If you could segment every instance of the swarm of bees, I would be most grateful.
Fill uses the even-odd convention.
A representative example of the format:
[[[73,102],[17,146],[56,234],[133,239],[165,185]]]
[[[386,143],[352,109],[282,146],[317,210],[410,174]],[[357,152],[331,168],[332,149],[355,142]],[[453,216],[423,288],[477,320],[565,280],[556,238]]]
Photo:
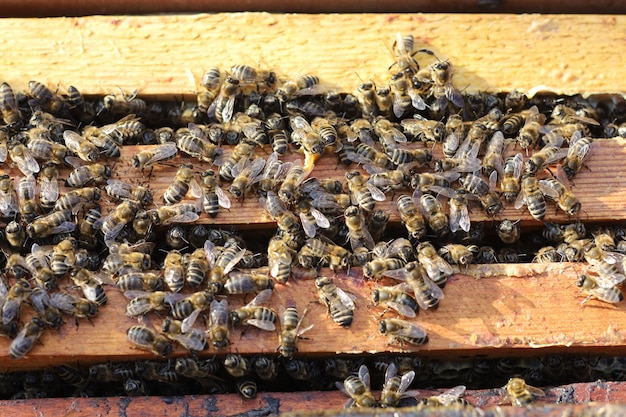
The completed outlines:
[[[277,333],[277,353],[285,362],[285,371],[301,381],[320,374],[319,367],[295,360],[298,342],[313,325],[306,323],[306,308],[292,303],[277,312],[269,304],[275,285],[287,283],[299,270],[306,269],[331,320],[341,327],[351,326],[357,305],[338,279],[318,274],[323,266],[337,272],[361,266],[364,278],[372,281],[372,305],[383,308],[377,326],[390,343],[422,345],[429,337],[416,320],[419,309],[437,309],[449,276],[473,263],[546,262],[586,262],[589,266],[577,283],[585,303],[592,299],[614,304],[624,299],[619,285],[626,279],[626,233],[617,228],[586,229],[581,220],[585,212],[570,183],[584,168],[595,138],[626,134],[624,102],[596,103],[577,97],[536,96],[530,100],[521,93],[464,95],[454,86],[454,65],[427,49],[416,49],[414,36],[398,34],[392,47],[393,59],[383,82],[362,82],[353,94],[326,89],[315,74],[284,80],[273,71],[235,64],[229,71],[211,67],[203,76],[196,103],[152,103],[122,91],[91,101],[71,86],[64,95],[32,80],[26,93],[14,92],[7,82],[0,84],[0,159],[7,173],[14,165],[22,175],[0,174],[0,213],[6,224],[1,241],[5,262],[0,288],[2,334],[12,339],[9,356],[24,358],[45,330],[58,328],[67,316],[90,321],[107,302],[106,286],[116,286],[129,300],[125,314],[145,321],[127,329],[129,343],[166,358],[180,346],[193,354],[212,349],[225,352],[234,343],[229,336],[236,326]],[[249,248],[241,234],[204,226],[201,217],[215,218],[242,200],[256,199],[276,225],[276,232],[264,242]],[[256,391],[248,370],[260,368],[259,379],[275,374],[275,360],[250,363],[240,360],[248,371],[234,374],[240,393],[249,399]],[[117,162],[125,145],[144,145],[128,163],[147,180],[144,184],[126,182]],[[505,207],[526,208],[533,219],[546,225],[541,233],[522,233],[519,219],[501,219]],[[334,158],[347,168],[342,178],[317,178],[312,173],[319,158]],[[342,389],[365,404],[375,404],[373,397],[362,398],[365,370],[345,379]],[[172,180],[159,196],[145,183],[167,164],[177,169]],[[499,242],[487,245],[485,223],[471,222],[470,211],[478,209],[493,219]],[[402,398],[408,378],[390,372],[386,398]],[[388,226],[389,214],[375,205],[389,199],[402,222],[401,230]],[[548,218],[552,203],[571,220],[568,224],[551,223]],[[37,315],[20,325],[21,305],[31,304]],[[246,297],[242,307],[231,309],[232,297]],[[166,316],[160,326],[151,323],[146,316]],[[287,152],[300,153],[301,159],[284,159]]]

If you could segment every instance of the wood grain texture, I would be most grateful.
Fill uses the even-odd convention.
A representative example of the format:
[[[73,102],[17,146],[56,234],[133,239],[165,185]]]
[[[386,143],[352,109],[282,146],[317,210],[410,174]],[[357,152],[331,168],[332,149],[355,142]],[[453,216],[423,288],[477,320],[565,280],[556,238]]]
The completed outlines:
[[[619,51],[624,43],[625,16],[615,15],[580,15],[378,14],[282,15],[262,13],[222,13],[216,14],[132,16],[94,16],[78,18],[20,19],[2,19],[0,29],[8,38],[0,46],[5,65],[0,76],[16,88],[24,89],[30,79],[34,79],[64,89],[71,83],[84,93],[93,94],[109,93],[120,88],[130,92],[137,88],[142,95],[171,95],[193,94],[204,69],[216,65],[225,69],[240,62],[272,68],[287,78],[312,72],[342,91],[353,91],[361,79],[381,80],[392,61],[390,49],[396,32],[411,33],[416,37],[416,47],[432,48],[441,59],[449,58],[457,68],[456,84],[467,91],[532,91],[541,85],[567,94],[622,93],[626,91]]]
[[[20,400],[0,401],[0,411],[19,417],[35,415],[46,417],[79,415],[136,417],[143,416],[160,416],[183,415],[187,416],[208,415],[224,416],[237,415],[264,415],[280,413],[290,417],[348,415],[368,417],[383,416],[423,415],[409,413],[410,409],[369,409],[341,410],[347,398],[340,392],[312,392],[259,394],[255,399],[243,400],[236,394],[165,397],[65,398],[38,400]],[[593,382],[595,383],[574,384],[546,389],[546,397],[538,400],[532,407],[514,407],[500,404],[503,400],[503,392],[499,389],[467,391],[464,396],[470,403],[480,407],[489,415],[512,417],[531,416],[554,417],[566,415],[597,415],[603,412],[621,416],[625,412],[623,402],[626,397],[626,387],[624,382]],[[439,394],[443,391],[418,390],[418,398]],[[431,411],[429,416],[450,415]],[[454,416],[472,415],[468,413]]]

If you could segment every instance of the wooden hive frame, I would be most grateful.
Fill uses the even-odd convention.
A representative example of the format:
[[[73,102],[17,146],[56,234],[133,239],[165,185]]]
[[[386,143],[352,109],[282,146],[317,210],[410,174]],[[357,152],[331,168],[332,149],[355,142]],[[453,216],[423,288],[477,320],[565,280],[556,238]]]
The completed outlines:
[[[623,16],[365,14],[361,15],[277,15],[262,13],[153,16],[101,16],[33,20],[7,19],[0,21],[0,28],[12,37],[0,45],[3,62],[1,77],[17,90],[26,90],[28,81],[34,79],[64,91],[70,83],[88,96],[136,89],[147,98],[192,100],[202,73],[209,66],[228,68],[235,62],[274,68],[282,75],[316,73],[329,88],[353,92],[360,79],[379,81],[392,60],[390,49],[395,32],[414,34],[419,47],[427,47],[456,64],[455,84],[467,92],[552,91],[563,94],[622,94],[626,91],[620,51],[626,22]],[[301,354],[385,352],[412,352],[435,357],[534,355],[549,353],[594,353],[625,354],[624,303],[608,306],[593,302],[582,308],[575,284],[579,266],[537,264],[479,270],[473,267],[451,278],[446,290],[446,298],[437,312],[422,312],[419,319],[431,336],[429,344],[415,348],[390,346],[382,335],[358,341],[355,335],[376,334],[376,322],[366,318],[370,287],[361,280],[358,269],[337,277],[339,284],[357,296],[357,308],[364,312],[349,329],[341,329],[329,320],[319,320],[307,336],[316,343],[300,343]],[[78,332],[66,325],[59,334],[47,333],[25,361],[11,361],[0,341],[1,369],[6,370],[36,369],[71,362],[89,363],[154,357],[129,347],[124,331],[135,322],[123,316],[124,297],[112,290],[109,303],[91,326],[83,324]],[[577,181],[583,206],[594,222],[626,219],[622,203],[625,192],[619,181],[625,173],[621,138],[594,144],[594,154],[585,173]],[[216,225],[244,225],[250,217],[269,228],[272,222],[248,201],[239,210],[217,216]],[[261,338],[251,332],[236,342],[239,353],[274,352],[276,336]],[[312,281],[299,281],[278,289],[279,296],[296,298],[303,305],[316,296]],[[0,407],[13,411],[23,407],[88,407],[87,403],[58,400],[46,402],[0,402]],[[230,396],[217,399],[220,412],[230,414],[259,407],[259,402],[229,405]],[[119,402],[106,412],[129,411],[137,404],[137,416],[145,410],[155,411],[154,404],[135,399],[130,403]],[[315,402],[338,406],[346,400],[339,394],[310,394]],[[283,402],[280,411],[300,410],[299,395],[277,394]],[[172,169],[161,167],[155,189],[173,175]],[[316,169],[322,173],[332,172],[335,163],[322,159]],[[310,315],[326,318],[323,306],[312,305]],[[196,410],[208,405],[198,405],[187,397],[181,401]],[[508,208],[504,215],[519,216],[517,211]],[[523,215],[525,224],[533,224],[527,214]],[[558,313],[554,308],[554,300],[560,300]],[[125,158],[136,149],[124,149]],[[611,401],[622,398],[606,396]]]

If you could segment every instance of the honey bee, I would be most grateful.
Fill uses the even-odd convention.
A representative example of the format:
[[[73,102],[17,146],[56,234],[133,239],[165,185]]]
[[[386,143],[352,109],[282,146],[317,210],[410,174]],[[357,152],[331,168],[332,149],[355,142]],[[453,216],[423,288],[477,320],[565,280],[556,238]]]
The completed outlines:
[[[503,243],[509,244],[513,244],[518,242],[520,238],[520,229],[519,220],[515,221],[512,221],[508,219],[505,219],[497,225],[496,230],[498,236]]]
[[[401,124],[405,132],[411,135],[418,140],[425,142],[442,142],[445,134],[445,126],[442,122],[435,120],[430,120],[416,114],[411,118],[402,119]]]
[[[18,127],[21,122],[22,115],[18,107],[16,98],[12,88],[8,83],[4,82],[0,85],[0,111],[2,115],[4,123],[10,128]]]
[[[211,268],[209,275],[209,289],[215,294],[221,292],[227,279],[228,274],[232,271],[246,254],[246,250],[240,248],[235,238],[229,238],[225,243],[222,252],[218,254],[218,250],[210,240],[205,241],[204,249]]]
[[[228,278],[224,284],[224,288],[228,294],[243,294],[251,292],[270,290],[270,295],[274,285],[272,278],[267,276],[266,271],[259,272],[251,270],[246,272],[238,271],[233,271],[228,274]],[[257,301],[261,302],[261,298]]]
[[[570,140],[568,151],[566,156],[562,163],[564,171],[568,179],[571,179],[582,169],[584,161],[587,157],[591,149],[593,139],[589,137],[581,137],[580,132],[576,131],[579,133],[574,134]]]
[[[21,278],[7,289],[5,287],[6,295],[5,293],[1,312],[2,320],[2,324],[6,325],[13,321],[17,321],[20,315],[21,305],[28,297],[32,291],[29,282]]]
[[[394,310],[405,317],[415,317],[418,311],[418,305],[416,299],[407,292],[411,290],[411,288],[406,282],[391,286],[381,287],[377,288],[372,291],[372,301],[375,306],[381,304],[386,307],[381,316],[390,309]]]
[[[408,343],[416,345],[424,344],[428,342],[428,337],[425,331],[415,324],[401,319],[384,319],[379,322],[379,330],[381,333],[391,337],[393,342]]]
[[[211,301],[209,327],[207,332],[213,346],[219,350],[225,348],[230,343],[229,339],[228,320],[229,312],[227,300],[224,299],[220,301],[216,300]]]
[[[17,188],[17,193],[20,217],[23,222],[32,222],[37,214],[39,210],[36,200],[36,179],[31,175],[23,177],[19,180]]]
[[[359,205],[358,207],[367,212],[371,212],[373,209],[376,201],[385,201],[385,194],[379,189],[372,184],[368,182],[366,178],[358,171],[346,172],[347,185],[353,204]]]
[[[182,164],[176,173],[174,180],[168,186],[163,195],[163,202],[167,205],[172,205],[178,203],[183,200],[188,192],[190,187],[196,190],[194,194],[196,197],[200,196],[197,183],[195,182],[193,168],[193,164]]]
[[[76,286],[80,287],[85,298],[100,305],[106,304],[108,298],[102,284],[116,285],[114,281],[103,274],[98,274],[83,268],[78,269],[73,269],[70,273],[71,280]]]
[[[38,163],[31,151],[31,150],[21,143],[17,142],[9,145],[8,149],[8,153],[12,160],[17,166],[20,171],[26,176],[32,175],[39,172],[40,168]]]
[[[103,185],[112,174],[111,167],[100,163],[96,163],[88,165],[83,165],[79,163],[75,167],[75,169],[69,173],[65,183],[67,187],[81,188],[91,183],[95,185]],[[74,160],[69,158],[68,162],[72,161]]]
[[[166,318],[162,324],[161,329],[164,336],[169,339],[178,343],[186,349],[192,352],[201,351],[208,349],[208,344],[203,331],[193,328],[186,328],[185,324],[177,320],[173,320],[170,318]]]
[[[454,85],[452,81],[454,73],[454,69],[450,61],[447,60],[443,61],[437,61],[430,65],[430,67],[423,72],[419,71],[423,74],[418,73],[418,77],[422,76],[427,82],[432,80],[433,86],[432,94],[436,100],[439,108],[443,110],[447,107],[447,103],[449,102],[460,108],[463,108],[464,102],[463,97],[458,89]],[[428,72],[427,76],[424,75]]]
[[[624,256],[615,252],[607,252],[602,250],[596,246],[585,248],[584,255],[585,260],[590,264],[600,277],[608,282],[607,286],[616,284],[624,281],[626,277],[623,272],[623,266]]]
[[[382,168],[387,168],[391,167],[390,158],[384,153],[379,151],[372,146],[366,143],[359,143],[354,149],[354,151],[347,154],[347,157],[353,162],[363,164],[367,171],[375,171],[375,167]]]
[[[249,358],[244,357],[239,354],[227,353],[224,359],[224,367],[229,374],[235,378],[239,378],[247,375],[251,375],[253,370],[252,368],[252,364]]]
[[[66,105],[62,97],[52,91],[45,85],[37,81],[29,81],[29,91],[35,102],[39,106],[52,113],[58,114],[65,109]]]
[[[506,159],[503,169],[503,176],[501,182],[501,186],[502,194],[508,203],[513,203],[517,197],[521,189],[520,180],[522,174],[523,158],[521,153],[517,153],[516,155]]]
[[[50,259],[50,266],[52,273],[58,277],[63,277],[75,264],[76,258],[75,254],[76,242],[74,239],[65,239],[53,247]]]
[[[243,198],[253,185],[260,181],[261,177],[259,174],[261,174],[265,165],[265,160],[262,158],[256,158],[251,161],[247,158],[241,160],[232,168],[231,172],[234,178],[229,189],[230,193],[237,198]]]
[[[589,300],[594,298],[607,303],[617,303],[623,300],[624,297],[622,291],[615,285],[616,283],[606,279],[601,279],[597,276],[585,274],[580,276],[579,280],[577,282],[577,286],[581,288],[581,293],[587,296],[582,302],[582,304],[586,303]]]
[[[482,171],[488,178],[495,170],[500,176],[503,171],[504,160],[503,155],[505,149],[504,136],[501,131],[496,131],[492,137],[487,147],[487,149],[482,161]]]
[[[329,278],[322,276],[316,278],[315,283],[321,303],[327,306],[329,314],[334,321],[341,326],[346,327],[351,325],[353,318],[353,312],[355,305],[351,297],[345,292],[336,286]]]
[[[545,115],[541,114],[536,106],[532,106],[527,112],[524,124],[519,130],[517,140],[521,147],[526,150],[531,147],[534,147],[539,141],[542,126],[545,122]]]
[[[383,117],[378,117],[374,119],[373,124],[374,131],[379,138],[384,150],[388,152],[399,144],[408,142],[407,138],[402,131],[397,128],[392,122]]]
[[[172,353],[173,347],[170,341],[164,336],[157,333],[152,329],[148,327],[140,325],[130,327],[127,331],[127,337],[130,342],[142,349],[148,350],[158,356],[167,357]]]
[[[363,273],[365,278],[370,279],[376,279],[381,277],[386,271],[398,269],[403,267],[406,262],[400,259],[391,257],[383,257],[371,260],[363,265]]]
[[[542,397],[546,395],[541,389],[528,385],[522,378],[510,378],[507,384],[502,388],[506,390],[506,399],[510,400],[513,405],[518,407],[525,406],[530,406],[534,401],[534,396],[538,396]]]
[[[123,293],[131,301],[127,304],[126,313],[127,317],[133,317],[142,316],[152,311],[160,311],[165,310],[171,306],[175,301],[171,294],[163,291],[153,291],[130,290]]]
[[[285,178],[279,189],[277,194],[279,198],[283,203],[288,204],[296,201],[300,194],[299,191],[299,187],[306,178],[310,172],[310,169],[303,167],[300,161],[295,161],[285,175]]]
[[[380,111],[380,114],[387,117],[391,116],[392,109],[394,98],[392,95],[391,87],[387,86],[378,86],[376,89],[376,104]]]
[[[290,124],[292,128],[291,138],[292,142],[301,146],[305,154],[305,166],[312,166],[319,157],[325,151],[326,144],[321,135],[315,131],[304,117],[299,115],[296,115],[290,119]]]
[[[302,322],[306,314],[307,310],[304,311],[301,317],[299,315],[295,306],[291,306],[284,309],[281,314],[281,331],[279,334],[279,344],[276,350],[277,350],[283,358],[292,358],[294,353],[298,351],[296,344],[297,339],[303,338],[302,335],[313,327],[313,324],[310,325],[301,329]]]
[[[76,229],[76,224],[70,221],[72,218],[72,214],[70,210],[63,210],[61,211],[54,211],[47,215],[36,218],[34,221],[27,225],[26,230],[28,237],[35,239],[36,238],[43,238],[51,235],[71,232]]]
[[[441,394],[434,396],[427,397],[420,400],[418,407],[426,407],[430,408],[441,407],[446,407],[454,405],[458,405],[465,406],[469,404],[463,399],[460,397],[466,392],[466,387],[463,385],[459,385],[445,391]]]
[[[71,130],[64,130],[63,136],[66,148],[74,153],[82,160],[88,162],[97,162],[99,158],[100,154],[97,147],[91,142],[76,132]]]
[[[296,254],[294,250],[288,246],[284,240],[278,236],[275,236],[270,239],[268,246],[268,265],[270,272],[270,276],[280,283],[285,284],[291,275],[291,267]]]
[[[431,230],[438,236],[445,236],[449,231],[449,218],[445,213],[442,205],[437,198],[429,194],[423,194],[420,198],[420,202],[422,209],[422,213],[426,219]]]
[[[54,292],[50,294],[50,301],[51,305],[57,308],[66,314],[74,316],[76,325],[78,326],[78,318],[85,318],[89,321],[98,314],[98,304],[85,298],[64,292]]]
[[[143,170],[147,168],[152,168],[153,164],[174,158],[178,153],[178,147],[173,142],[168,142],[145,149],[135,154],[132,159],[134,167]]]
[[[538,181],[539,187],[543,195],[556,201],[558,207],[566,213],[570,217],[575,215],[580,212],[581,204],[574,194],[562,183],[558,180],[554,178],[547,178]]]
[[[100,228],[104,236],[104,240],[109,248],[117,237],[121,232],[127,223],[132,222],[138,210],[138,206],[130,201],[123,201],[115,207],[115,209],[108,215],[95,222],[94,228]]]
[[[417,72],[419,69],[419,65],[413,56],[420,52],[423,52],[433,56],[433,52],[427,49],[422,49],[414,51],[414,38],[412,34],[404,35],[398,32],[392,48],[393,55],[396,60],[390,67],[397,66],[401,72],[407,70],[411,72]]]
[[[221,179],[227,181],[232,181],[236,177],[232,173],[232,168],[244,159],[249,159],[253,157],[257,144],[247,140],[241,140],[233,149],[230,155],[225,159],[220,167],[218,172]]]
[[[26,230],[24,226],[20,223],[15,221],[11,221],[6,225],[5,230],[5,237],[11,248],[19,250],[24,246],[26,239]]]
[[[27,142],[27,147],[32,157],[40,161],[44,161],[58,165],[64,163],[67,153],[67,147],[61,144],[44,137],[38,137],[36,138],[32,138]]]
[[[312,120],[311,124],[311,128],[323,139],[326,145],[334,145],[337,140],[337,132],[334,126],[325,118],[317,117]]]
[[[376,97],[376,92],[374,83],[370,82],[362,82],[359,86],[357,92],[357,97],[361,106],[362,110],[362,116],[365,118],[372,118],[378,116],[380,112],[377,102]]]
[[[451,232],[455,233],[459,230],[463,230],[465,232],[469,232],[471,228],[471,222],[469,214],[467,198],[464,190],[458,190],[449,201],[449,220],[450,222],[449,227]]]
[[[271,308],[259,305],[266,303],[272,295],[272,289],[265,289],[252,299],[249,303],[242,307],[234,310],[230,312],[230,321],[233,326],[242,325],[246,326],[251,325],[263,330],[270,331],[274,331],[276,328],[275,324],[277,319],[277,315]]]
[[[178,223],[191,223],[196,221],[199,217],[202,207],[197,204],[199,203],[187,203],[183,202],[165,206],[163,206],[149,212],[152,219],[152,223],[156,225],[164,225]]]
[[[59,196],[58,174],[59,174],[57,165],[53,163],[45,163],[41,165],[41,170],[37,178],[40,192],[39,199],[41,207],[45,210],[51,210],[54,206]],[[1,203],[2,199],[0,193],[0,210],[1,208]]]
[[[475,245],[471,245],[467,246],[459,244],[448,244],[441,247],[439,251],[440,255],[449,262],[455,264],[468,266],[474,260],[474,256],[478,251],[478,247]]]
[[[212,359],[204,360],[201,361],[197,359],[186,357],[181,357],[176,359],[175,368],[176,373],[189,378],[195,379],[216,378],[214,374],[219,370],[216,366],[218,363]]]
[[[261,379],[265,381],[271,381],[276,380],[278,376],[279,366],[278,361],[270,358],[266,356],[259,356],[254,360],[253,367],[255,372],[257,376]]]
[[[393,270],[386,271],[383,275],[399,280],[405,281],[413,290],[417,302],[420,307],[425,310],[429,308],[437,308],[439,302],[444,296],[443,292],[439,286],[429,277],[425,269],[417,262],[413,261],[408,263],[401,268]]]
[[[446,157],[454,157],[458,150],[461,144],[461,139],[465,137],[466,131],[466,125],[461,116],[452,114],[447,119],[445,127],[445,133],[446,135],[443,141],[442,148],[443,152]]]
[[[426,234],[426,222],[420,210],[415,203],[411,196],[405,195],[400,195],[397,200],[396,203],[398,209],[399,215],[409,234],[412,239],[419,240]]]
[[[496,215],[502,210],[503,206],[499,198],[499,195],[493,190],[493,186],[489,184],[480,177],[474,174],[468,174],[464,177],[460,177],[459,181],[464,189],[468,192],[477,195],[483,207],[489,215]],[[493,180],[489,182],[493,185]]]
[[[523,174],[521,181],[521,189],[522,193],[520,194],[515,202],[515,208],[520,209],[525,204],[526,204],[531,215],[535,220],[541,221],[545,217],[546,211],[546,204],[544,195],[541,191],[538,180],[534,174]]]
[[[154,200],[151,191],[147,188],[140,185],[127,183],[121,180],[113,179],[108,179],[105,188],[107,195],[116,201],[120,202],[122,201],[126,201],[132,204],[145,206],[149,204]]]
[[[123,291],[139,290],[140,291],[163,291],[164,287],[164,282],[161,276],[153,272],[145,272],[135,271],[123,274],[118,277],[116,284],[117,288]]]
[[[172,316],[178,320],[183,320],[183,323],[194,323],[197,315],[209,309],[214,298],[212,292],[205,290],[193,293],[182,299],[178,299],[179,297],[175,296],[173,292],[169,297],[175,302],[172,306]]]
[[[417,258],[420,264],[423,265],[429,278],[440,287],[444,286],[449,276],[453,274],[454,271],[448,262],[439,255],[433,245],[429,242],[420,242],[417,247]]]
[[[232,118],[234,111],[236,98],[239,94],[241,90],[240,81],[237,79],[230,76],[227,76],[221,85],[219,93],[209,108],[207,112],[210,118],[214,116],[221,123],[228,123]]]
[[[414,396],[415,392],[407,391],[415,376],[415,371],[409,371],[401,376],[397,375],[397,369],[395,363],[390,363],[386,370],[383,387],[380,396],[380,406],[384,408],[393,407],[398,407],[402,399]]]
[[[9,347],[9,356],[14,359],[19,359],[24,357],[34,346],[34,345],[39,339],[45,329],[45,325],[42,319],[38,317],[34,317],[28,322],[24,326],[11,343]]]
[[[306,268],[310,268],[314,266],[309,259],[312,258],[318,258],[327,260],[331,269],[335,271],[338,269],[344,269],[348,267],[350,255],[349,251],[342,247],[335,244],[328,240],[321,240],[321,238],[308,238],[298,253],[298,259],[301,265]]]
[[[211,217],[216,217],[220,206],[226,209],[230,209],[231,203],[227,195],[217,183],[217,179],[214,170],[206,170],[201,175],[201,185],[203,193],[203,207],[205,212]]]
[[[236,381],[236,386],[238,391],[243,398],[248,399],[252,399],[256,397],[257,390],[257,386],[256,382],[252,379],[245,378]]]
[[[346,378],[343,383],[339,382],[336,382],[336,387],[349,397],[349,400],[345,403],[345,408],[359,407],[368,408],[374,408],[377,404],[376,400],[370,389],[370,375],[367,366],[361,365],[358,372],[358,376],[351,375]]]
[[[70,210],[74,213],[81,208],[83,205],[96,202],[100,199],[101,194],[99,188],[95,187],[86,187],[67,192],[59,197],[56,202],[54,209],[57,211]]]
[[[536,152],[530,157],[524,161],[524,174],[536,174],[551,164],[563,158],[567,155],[568,150],[559,148],[555,146],[547,146]]]
[[[374,241],[367,228],[365,223],[365,219],[358,206],[350,206],[345,210],[344,214],[346,225],[348,228],[348,232],[351,246],[353,250],[355,250],[360,247],[365,247],[371,250],[374,246]]]
[[[170,250],[166,256],[164,262],[164,281],[170,291],[175,292],[180,292],[184,285],[185,280],[183,264],[183,257],[179,251],[175,250]]]

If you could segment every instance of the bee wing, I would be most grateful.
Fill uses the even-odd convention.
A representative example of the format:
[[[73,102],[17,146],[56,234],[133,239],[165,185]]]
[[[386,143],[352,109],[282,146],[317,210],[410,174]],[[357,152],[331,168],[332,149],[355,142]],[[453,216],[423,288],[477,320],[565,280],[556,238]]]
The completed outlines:
[[[245,255],[247,250],[243,249],[238,252],[237,253],[233,258],[224,268],[224,273],[225,275],[229,273],[239,262]]]
[[[460,92],[452,83],[448,83],[445,87],[445,92],[446,98],[456,106],[462,108],[464,104],[464,103],[463,97]]]
[[[322,213],[314,207],[310,207],[310,210],[312,215],[315,219],[317,226],[323,228],[329,228],[330,226],[330,222],[328,218]]]
[[[76,229],[76,224],[68,221],[69,222],[64,222],[59,225],[50,229],[50,233],[53,234],[71,233],[72,232]]]
[[[21,172],[26,176],[39,172],[40,168],[38,162],[33,156],[31,152],[28,148],[24,147],[23,150],[23,155],[19,158],[17,158],[13,161],[16,162]]]
[[[231,202],[228,196],[224,190],[218,186],[215,187],[215,192],[217,196],[219,205],[224,208],[229,210],[231,206]]]
[[[195,323],[201,312],[201,310],[199,309],[195,309],[189,316],[184,319],[183,320],[181,326],[181,330],[184,334],[190,331]]]
[[[73,156],[66,156],[65,161],[69,164],[74,168],[78,168],[84,166],[85,164],[83,160],[77,157]]]
[[[178,154],[178,149],[175,143],[171,142],[167,142],[156,147],[152,149],[153,151],[153,155],[151,159],[145,165],[149,165],[162,160],[166,160],[172,158]]]
[[[186,349],[192,351],[201,351],[207,349],[208,346],[204,337],[204,335],[199,335],[197,330],[193,329],[191,330],[195,330],[190,334],[186,334],[170,335],[170,337],[180,344]]]
[[[113,241],[121,232],[125,226],[127,222],[120,222],[116,224],[115,225],[115,226],[109,230],[104,235],[104,240],[107,241]],[[94,227],[95,229],[95,225],[94,223]]]
[[[133,299],[141,297],[145,297],[150,296],[151,292],[143,290],[128,290],[124,292],[124,296],[128,299]]]
[[[50,293],[50,305],[51,305],[65,312],[69,312],[73,311],[75,303],[77,302],[77,298],[73,295],[69,293],[61,292],[56,292]]]
[[[558,199],[559,195],[559,192],[552,187],[549,186],[550,179],[542,179],[538,181],[539,188],[544,195],[553,199]]]
[[[260,329],[268,331],[274,331],[276,330],[276,326],[273,322],[266,320],[252,319],[250,319],[246,321],[247,324],[252,325]]]
[[[413,309],[409,307],[404,304],[397,303],[393,301],[389,301],[385,304],[389,307],[393,309],[400,314],[405,317],[413,318],[416,317],[416,313]]]
[[[298,215],[301,221],[302,227],[305,233],[308,237],[315,237],[315,236],[317,232],[316,223],[314,222],[309,221],[309,219],[304,212],[300,212]]]
[[[227,325],[228,321],[228,303],[226,299],[220,300],[222,301],[214,300],[211,302],[210,311],[210,326],[223,326]]]
[[[0,162],[5,162],[7,158],[8,153],[6,141],[4,141],[0,143]]]
[[[197,213],[190,211],[188,211],[181,214],[172,217],[163,222],[163,224],[180,223],[190,223],[194,222],[199,219],[199,215]]]
[[[386,382],[396,376],[397,372],[397,368],[396,366],[392,361],[387,367],[385,371],[385,378],[384,376],[385,382]]]
[[[270,289],[265,289],[258,293],[246,306],[246,307],[250,307],[267,303],[271,297],[273,291]]]
[[[460,207],[456,204],[449,204],[450,212],[449,218],[450,230],[454,233],[460,229],[461,229],[467,232],[470,228],[470,221],[468,208],[465,204]]]
[[[546,393],[542,390],[536,387],[528,385],[526,385],[527,390],[533,395],[536,396],[542,397],[546,396]]]
[[[211,268],[213,268],[215,264],[217,258],[219,254],[219,252],[217,248],[212,241],[208,240],[206,240],[204,245],[204,249],[207,260],[208,261]]]
[[[63,133],[63,137],[65,144],[72,152],[76,153],[80,150],[80,145],[85,139],[76,132],[72,130],[65,130]]]
[[[371,184],[366,182],[365,185],[370,192],[372,197],[375,201],[385,201],[386,197],[383,191]]]
[[[514,205],[515,209],[521,209],[525,204],[526,206],[526,201],[525,194],[522,189],[522,191],[517,196],[516,201],[515,199]]]
[[[40,186],[41,198],[50,201],[56,201],[59,196],[59,186],[57,180],[51,179],[41,176],[40,179]]]
[[[195,198],[202,198],[204,194],[203,190],[196,180],[192,179],[190,182],[190,188],[191,196]]]
[[[419,257],[419,259],[423,266],[424,266],[429,277],[434,276],[438,276],[440,272],[450,275],[453,274],[454,270],[450,264],[446,260],[442,258],[438,255],[434,256],[436,257],[431,258],[423,257]]]
[[[427,336],[426,332],[420,327],[413,323],[401,320],[404,325],[399,329],[393,333],[399,336],[404,336],[410,338],[422,338]]]
[[[415,89],[411,88],[409,88],[407,92],[411,98],[412,104],[415,109],[420,110],[425,110],[427,105],[423,98]]]
[[[355,305],[353,300],[351,296],[346,293],[346,292],[339,288],[337,288],[336,291],[339,298],[346,308],[350,310],[354,310],[355,309]]]
[[[290,119],[290,124],[292,128],[292,130],[295,130],[300,129],[308,132],[312,132],[313,130],[309,123],[303,116],[298,115]]]
[[[399,388],[398,389],[398,394],[403,395],[413,381],[415,376],[415,371],[410,371],[402,375]]]
[[[363,382],[368,389],[370,388],[370,376],[369,371],[366,365],[361,365],[358,371],[358,375],[359,379]]]
[[[410,278],[411,274],[405,267],[391,270],[384,271],[382,275],[388,277],[398,280],[405,281],[409,276]]]
[[[222,118],[224,122],[225,123],[229,123],[232,118],[233,112],[234,110],[235,98],[233,95],[232,97],[228,97],[228,98],[223,109],[222,110]]]
[[[326,88],[319,84],[316,84],[310,87],[304,88],[303,88],[297,91],[294,95],[299,97],[300,96],[312,96],[324,94],[326,92]]]

